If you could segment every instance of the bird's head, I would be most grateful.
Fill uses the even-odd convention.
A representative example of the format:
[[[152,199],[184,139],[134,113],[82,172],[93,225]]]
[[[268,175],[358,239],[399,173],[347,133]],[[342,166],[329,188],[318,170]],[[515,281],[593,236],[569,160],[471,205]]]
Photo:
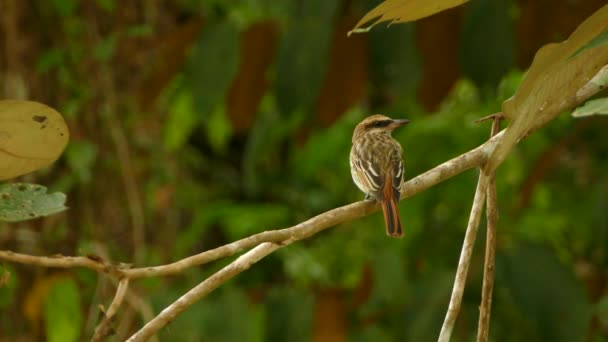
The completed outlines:
[[[406,119],[392,119],[386,116],[378,114],[370,116],[366,118],[357,125],[354,132],[353,139],[357,136],[364,134],[377,134],[390,135],[395,128],[400,127],[410,122]]]

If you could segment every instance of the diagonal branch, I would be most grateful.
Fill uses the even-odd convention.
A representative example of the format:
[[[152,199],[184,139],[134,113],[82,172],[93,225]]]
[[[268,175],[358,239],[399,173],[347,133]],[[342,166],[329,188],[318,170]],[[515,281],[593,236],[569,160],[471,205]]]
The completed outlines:
[[[250,268],[249,267],[282,246],[282,245],[266,242],[259,245],[241,256],[236,260],[211,276],[189,291],[165,309],[163,311],[127,340],[129,342],[146,341],[150,338],[165,326],[171,322],[182,312],[194,303],[215,289],[228,280],[240,273]]]

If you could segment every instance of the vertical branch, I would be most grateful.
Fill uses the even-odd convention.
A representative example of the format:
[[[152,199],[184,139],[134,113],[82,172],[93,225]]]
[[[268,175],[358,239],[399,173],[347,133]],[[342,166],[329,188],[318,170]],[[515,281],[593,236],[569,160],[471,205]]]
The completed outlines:
[[[484,274],[478,328],[477,342],[487,342],[489,335],[489,328],[491,312],[492,300],[495,272],[495,256],[496,234],[496,227],[498,218],[497,197],[496,189],[495,172],[492,172],[488,177],[488,182],[486,206],[487,229],[485,258],[484,265]],[[497,115],[494,119],[492,126],[491,137],[498,133],[500,126],[501,117]]]
[[[457,270],[452,293],[448,309],[440,334],[438,342],[446,342],[450,341],[451,335],[459,313],[462,301],[469,266],[480,220],[483,209],[489,177],[481,170],[466,231],[462,249]]]
[[[494,175],[490,175],[487,193],[486,213],[487,221],[486,252],[485,257],[484,274],[482,292],[477,340],[479,342],[484,342],[488,341],[493,289],[494,284],[495,264],[495,251],[496,229],[496,225],[498,217],[496,186]]]

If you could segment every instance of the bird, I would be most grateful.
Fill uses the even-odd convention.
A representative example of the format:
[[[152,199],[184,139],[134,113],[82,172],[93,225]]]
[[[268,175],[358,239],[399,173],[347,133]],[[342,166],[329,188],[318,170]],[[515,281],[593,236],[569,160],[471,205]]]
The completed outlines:
[[[400,198],[400,191],[404,178],[404,162],[402,145],[391,136],[393,130],[410,122],[406,119],[392,119],[384,115],[374,114],[366,118],[355,127],[352,139],[352,146],[350,154],[350,162],[351,174],[354,182],[361,191],[365,193],[365,200],[374,199],[382,205],[387,236],[399,238],[404,234],[397,204]]]

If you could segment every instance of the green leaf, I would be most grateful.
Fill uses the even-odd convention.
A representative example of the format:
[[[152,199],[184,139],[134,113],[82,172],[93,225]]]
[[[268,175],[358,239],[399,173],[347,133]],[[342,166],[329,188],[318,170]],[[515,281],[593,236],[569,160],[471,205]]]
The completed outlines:
[[[108,12],[112,12],[116,8],[116,4],[115,0],[98,0],[96,1],[99,7]]]
[[[593,115],[608,115],[608,98],[598,98],[600,99],[595,99],[587,102],[582,106],[578,107],[572,114],[573,117],[585,117]]]
[[[65,205],[66,196],[62,193],[58,192],[47,194],[47,188],[41,185],[22,183],[14,183],[10,184],[5,184],[0,186],[0,221],[21,221],[51,215],[68,209]]]
[[[117,34],[113,34],[108,37],[102,40],[94,47],[93,52],[94,57],[101,61],[108,61],[114,56],[119,36]]]
[[[17,276],[13,268],[5,265],[0,265],[0,310],[4,310],[8,308],[16,299],[16,292],[19,284]]]
[[[608,44],[608,31],[606,31],[598,35],[582,47],[570,56],[570,58],[575,57],[579,54],[586,50]]]
[[[174,98],[170,106],[168,121],[164,128],[164,144],[167,149],[172,150],[180,149],[187,140],[190,135],[197,126],[200,121],[200,116],[195,113],[191,91],[181,90]]]
[[[45,299],[44,306],[45,328],[47,341],[52,342],[65,342],[78,341],[83,320],[80,305],[79,290],[75,281],[69,278],[65,278],[59,280],[54,283]]]
[[[232,134],[232,128],[227,116],[224,103],[220,103],[211,113],[207,122],[207,134],[210,145],[217,151],[225,151],[228,142]]]
[[[186,68],[185,81],[192,87],[194,115],[201,118],[207,126],[207,134],[217,134],[211,131],[219,125],[225,125],[227,121],[218,120],[217,113],[213,114],[225,100],[225,96],[229,86],[238,71],[240,56],[240,33],[236,25],[229,21],[210,22],[201,33],[193,49]],[[222,127],[222,134],[226,134],[225,127]],[[209,139],[216,139],[219,137],[215,136]],[[218,141],[211,141],[213,145]]]

